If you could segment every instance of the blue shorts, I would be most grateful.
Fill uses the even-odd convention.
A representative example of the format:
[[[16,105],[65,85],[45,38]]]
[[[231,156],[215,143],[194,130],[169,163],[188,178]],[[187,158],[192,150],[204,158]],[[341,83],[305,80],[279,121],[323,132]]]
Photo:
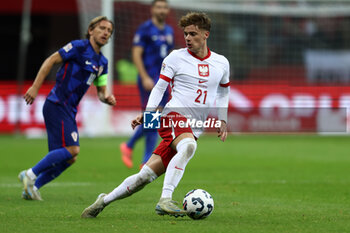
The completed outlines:
[[[46,128],[47,132],[48,142],[49,151],[56,149],[74,145],[79,146],[79,135],[76,122],[74,118],[68,113],[66,108],[62,105],[56,104],[48,100],[46,100],[43,107],[43,114]]]
[[[145,110],[149,97],[150,93],[150,91],[146,91],[143,87],[140,78],[138,78],[138,87],[140,95],[141,106],[142,110]],[[164,107],[169,100],[169,93],[168,89],[167,89],[164,94],[162,99],[159,105],[160,107]]]

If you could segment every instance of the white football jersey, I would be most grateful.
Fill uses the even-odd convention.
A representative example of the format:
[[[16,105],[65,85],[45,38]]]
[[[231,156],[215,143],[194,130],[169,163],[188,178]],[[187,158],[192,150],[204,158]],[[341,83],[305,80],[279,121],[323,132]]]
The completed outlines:
[[[229,86],[230,69],[228,60],[223,56],[211,51],[208,48],[208,55],[203,59],[198,57],[192,53],[186,48],[172,51],[164,60],[161,69],[160,78],[169,82],[171,87],[171,98],[164,108],[163,115],[165,115],[173,111],[180,113],[189,119],[194,119],[204,121],[207,119],[210,109],[214,104],[219,85],[225,87]],[[197,138],[203,131],[203,129],[199,130],[195,129],[193,132]]]

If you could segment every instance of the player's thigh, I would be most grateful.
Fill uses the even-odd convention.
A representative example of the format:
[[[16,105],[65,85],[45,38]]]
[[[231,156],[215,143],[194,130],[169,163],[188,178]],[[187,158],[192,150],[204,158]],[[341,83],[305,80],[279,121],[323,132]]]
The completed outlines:
[[[163,163],[161,156],[160,156],[156,154],[152,154],[148,161],[147,160],[146,165],[152,169],[157,175],[158,176],[159,176],[166,172],[164,171],[166,170]]]
[[[164,173],[170,161],[174,156],[176,154],[176,150],[173,150],[170,146],[171,141],[167,140],[168,139],[163,139],[154,151],[152,156],[156,159],[157,159],[157,162],[159,170],[158,169],[159,174],[157,173],[156,173],[158,176]],[[160,163],[161,161],[161,165]]]
[[[49,151],[60,148],[70,146],[79,146],[79,136],[76,121],[67,113],[65,111],[62,107],[53,103],[47,100],[44,105],[43,112],[47,134],[49,147]]]

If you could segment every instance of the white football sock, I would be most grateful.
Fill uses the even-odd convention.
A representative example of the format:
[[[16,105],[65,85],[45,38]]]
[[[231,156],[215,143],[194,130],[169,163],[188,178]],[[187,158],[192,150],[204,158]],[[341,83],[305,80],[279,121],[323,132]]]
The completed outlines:
[[[32,168],[31,168],[27,170],[26,174],[31,180],[35,180],[37,177],[32,170]]]
[[[165,173],[163,188],[161,198],[172,198],[172,194],[180,181],[184,173],[187,164],[193,156],[195,152],[197,145],[196,141],[192,138],[185,138],[179,142],[176,146],[177,152],[174,156],[169,163]]]
[[[139,173],[133,175],[128,177],[117,187],[114,190],[104,197],[104,204],[108,204],[113,201],[127,197],[140,190],[146,185],[154,180],[158,177],[153,170],[146,165],[144,165],[140,171]]]

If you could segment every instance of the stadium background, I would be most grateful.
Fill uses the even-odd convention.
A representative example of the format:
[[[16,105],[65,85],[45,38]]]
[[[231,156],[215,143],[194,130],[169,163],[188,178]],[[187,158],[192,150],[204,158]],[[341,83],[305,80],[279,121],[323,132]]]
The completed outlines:
[[[349,117],[346,110],[350,107],[350,12],[350,3],[346,1],[262,1],[191,1],[169,0],[172,9],[167,22],[175,28],[175,39],[176,49],[184,46],[182,32],[176,25],[179,17],[189,11],[198,9],[207,12],[213,20],[213,27],[209,41],[210,49],[226,56],[231,64],[231,83],[229,125],[229,130],[233,132],[338,133],[347,133]],[[20,132],[32,136],[40,136],[45,133],[41,109],[46,95],[52,87],[55,77],[55,68],[41,89],[40,94],[32,106],[26,106],[20,97],[30,84],[44,59],[71,40],[81,38],[90,19],[99,14],[102,9],[102,1],[78,0],[47,1],[41,0],[32,0],[30,10],[30,33],[26,56],[21,55],[21,27],[23,0],[4,2],[0,7],[0,20],[5,22],[1,31],[2,50],[0,76],[0,133]],[[95,88],[91,88],[80,104],[78,119],[81,135],[127,135],[131,133],[130,127],[126,124],[139,111],[139,102],[138,93],[135,85],[136,71],[131,61],[130,52],[133,34],[140,23],[149,18],[149,1],[112,1],[116,30],[112,43],[112,57],[109,68],[113,78],[111,87],[117,98],[117,106],[111,110],[99,103],[95,95]]]
[[[81,151],[77,163],[52,182],[40,190],[45,202],[27,201],[21,199],[22,185],[17,179],[18,172],[30,167],[47,153],[47,145],[42,118],[42,104],[54,81],[55,68],[48,78],[33,106],[26,106],[18,93],[23,93],[33,80],[38,69],[45,58],[69,41],[80,37],[86,26],[84,15],[90,20],[88,10],[101,10],[101,1],[81,0],[88,5],[82,8],[76,0],[32,0],[30,38],[26,56],[20,56],[21,15],[23,0],[7,0],[0,3],[1,35],[0,108],[0,232],[6,233],[21,232],[145,232],[174,232],[307,233],[350,232],[350,215],[349,136],[318,135],[322,133],[348,133],[346,110],[350,103],[349,76],[349,1],[231,1],[196,1],[170,0],[172,11],[169,21],[175,28],[178,17],[189,10],[204,10],[213,18],[213,30],[209,43],[211,49],[225,55],[230,60],[232,69],[230,101],[230,130],[235,132],[222,144],[215,135],[207,134],[199,138],[196,154],[186,168],[185,174],[174,194],[173,199],[179,202],[190,189],[199,188],[207,190],[214,197],[215,209],[212,215],[203,221],[193,221],[186,217],[182,218],[160,217],[154,213],[154,206],[158,202],[163,182],[162,176],[132,197],[115,202],[95,219],[80,219],[81,212],[94,201],[99,193],[111,191],[128,176],[139,171],[137,164],[141,161],[143,153],[143,143],[139,141],[134,150],[135,166],[131,169],[126,168],[120,159],[119,145],[129,137],[130,129],[127,118],[139,111],[138,95],[135,86],[135,72],[130,63],[130,45],[133,32],[139,22],[148,17],[148,1],[131,1],[122,0],[113,3],[117,28],[113,45],[114,57],[112,67],[114,79],[113,88],[119,103],[112,111],[97,101],[93,86],[80,105],[78,120],[81,134],[85,136],[107,135],[107,137],[80,137]],[[176,47],[183,46],[181,32],[176,31]],[[19,71],[20,63],[25,61],[25,69]],[[241,134],[237,132],[258,132],[263,134]],[[21,71],[24,81],[21,85]]]

